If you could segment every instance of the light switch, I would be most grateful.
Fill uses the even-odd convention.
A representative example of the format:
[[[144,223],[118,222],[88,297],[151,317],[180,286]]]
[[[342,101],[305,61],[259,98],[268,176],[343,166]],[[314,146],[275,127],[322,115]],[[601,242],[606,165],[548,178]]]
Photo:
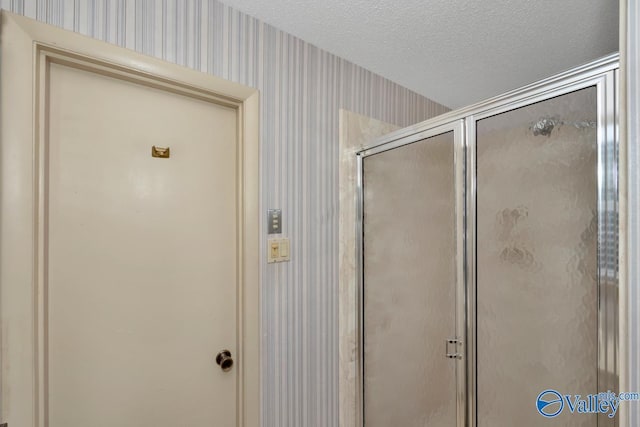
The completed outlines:
[[[268,241],[267,252],[267,261],[268,263],[272,263],[277,262],[280,255],[279,246],[279,239],[269,239]]]
[[[287,261],[290,259],[289,256],[289,239],[287,238],[283,238],[280,242],[280,257],[281,261]]]
[[[280,254],[279,251],[279,242],[272,242],[270,247],[271,253],[271,258],[279,258]]]
[[[268,239],[267,250],[267,263],[274,263],[288,261],[290,260],[290,242],[288,238],[283,238],[279,239],[276,238],[272,239]]]

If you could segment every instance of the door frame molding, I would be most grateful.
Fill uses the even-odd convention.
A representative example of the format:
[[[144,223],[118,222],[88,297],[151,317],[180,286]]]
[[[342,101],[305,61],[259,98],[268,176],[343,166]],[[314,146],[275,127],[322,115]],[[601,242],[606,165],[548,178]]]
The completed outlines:
[[[233,108],[238,114],[237,162],[238,225],[237,342],[237,427],[258,427],[260,422],[260,306],[259,249],[259,95],[258,90],[190,69],[3,11],[0,16],[0,57],[2,69],[0,75],[0,287],[0,421],[16,426],[47,427],[46,328],[46,255],[44,251],[48,225],[44,219],[46,184],[43,173],[46,161],[45,124],[48,66],[53,62],[125,80]],[[25,346],[25,334],[32,337],[30,345]]]

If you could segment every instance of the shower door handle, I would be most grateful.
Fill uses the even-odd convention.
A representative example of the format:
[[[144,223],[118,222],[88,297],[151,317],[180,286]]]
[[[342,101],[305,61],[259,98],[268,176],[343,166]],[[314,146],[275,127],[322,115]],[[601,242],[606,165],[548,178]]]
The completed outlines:
[[[445,340],[445,357],[451,359],[462,359],[462,354],[458,351],[458,347],[462,345],[462,341],[456,338],[450,338]]]

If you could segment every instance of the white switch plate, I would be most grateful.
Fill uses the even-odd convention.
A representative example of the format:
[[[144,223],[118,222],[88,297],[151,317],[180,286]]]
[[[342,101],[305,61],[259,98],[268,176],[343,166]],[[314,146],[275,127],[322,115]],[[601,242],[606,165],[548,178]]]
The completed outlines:
[[[267,262],[270,263],[285,262],[290,260],[290,240],[287,238],[278,238],[276,239],[268,239],[267,244]]]

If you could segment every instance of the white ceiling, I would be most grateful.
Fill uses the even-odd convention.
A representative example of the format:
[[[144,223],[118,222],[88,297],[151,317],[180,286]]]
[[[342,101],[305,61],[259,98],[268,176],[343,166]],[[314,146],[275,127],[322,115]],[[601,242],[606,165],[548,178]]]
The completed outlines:
[[[319,47],[362,66],[447,106],[454,108],[473,103],[549,76],[618,50],[618,0],[222,0],[227,4]]]

